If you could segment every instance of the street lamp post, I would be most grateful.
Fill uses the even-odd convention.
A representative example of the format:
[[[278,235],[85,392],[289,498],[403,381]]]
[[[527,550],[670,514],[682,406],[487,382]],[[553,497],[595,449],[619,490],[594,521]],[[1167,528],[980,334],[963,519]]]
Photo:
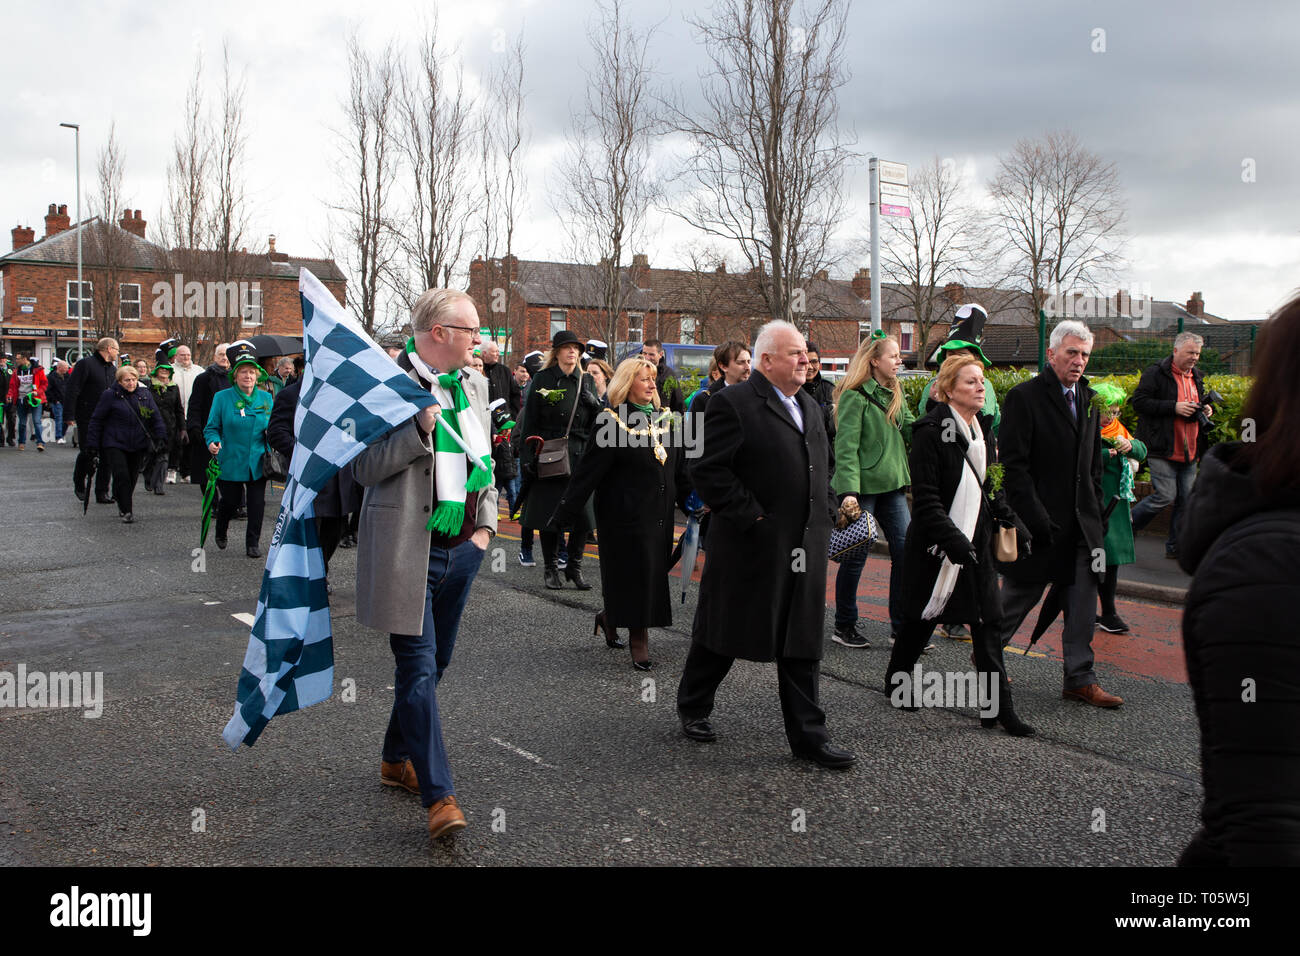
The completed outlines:
[[[80,199],[79,124],[61,123],[61,127],[73,129],[75,136],[76,196],[77,238],[77,289],[78,347],[78,361],[84,356],[84,289],[82,275],[83,266],[82,261],[82,237]]]

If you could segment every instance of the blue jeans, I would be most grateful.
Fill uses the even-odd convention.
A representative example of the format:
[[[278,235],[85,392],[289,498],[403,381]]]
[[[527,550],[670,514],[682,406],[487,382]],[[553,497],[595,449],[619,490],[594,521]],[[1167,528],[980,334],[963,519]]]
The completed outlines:
[[[55,429],[55,440],[57,441],[63,438],[64,434],[63,413],[63,407],[62,403],[50,403],[48,406],[50,410]]]
[[[902,632],[903,618],[903,550],[910,518],[904,491],[900,489],[891,492],[859,497],[858,502],[862,509],[872,513],[889,546],[891,565],[888,601],[891,633],[896,636]],[[868,556],[868,548],[860,548],[840,563],[835,582],[835,629],[842,630],[852,627],[858,619],[857,592],[860,578]]]
[[[1135,533],[1146,527],[1154,517],[1172,503],[1174,507],[1166,543],[1166,551],[1173,554],[1177,549],[1177,530],[1183,506],[1190,493],[1197,474],[1197,462],[1177,462],[1159,458],[1150,458],[1148,462],[1154,491],[1135,505],[1132,510],[1132,526]]]
[[[26,444],[28,418],[32,423],[32,438],[38,444],[43,444],[41,429],[42,405],[32,406],[21,400],[16,405],[18,436],[18,444]]]
[[[394,704],[383,744],[382,760],[396,764],[411,759],[419,781],[423,805],[427,807],[455,792],[443,738],[435,689],[451,659],[460,621],[473,582],[485,553],[470,540],[451,548],[430,547],[423,627],[421,635],[389,635],[396,663]]]

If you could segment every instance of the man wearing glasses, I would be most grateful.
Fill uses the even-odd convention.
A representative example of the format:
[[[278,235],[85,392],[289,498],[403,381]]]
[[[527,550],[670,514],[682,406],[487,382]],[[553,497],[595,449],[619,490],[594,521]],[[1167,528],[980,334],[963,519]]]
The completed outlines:
[[[412,337],[396,361],[407,375],[439,400],[364,450],[354,461],[355,478],[367,488],[358,535],[357,618],[362,625],[389,633],[396,664],[395,699],[382,749],[380,782],[421,795],[431,838],[448,835],[467,826],[457,802],[440,724],[436,687],[450,662],[462,612],[489,541],[496,534],[498,494],[491,479],[490,428],[486,379],[463,372],[479,340],[479,321],[473,301],[462,291],[440,289],[423,292],[412,309]]]

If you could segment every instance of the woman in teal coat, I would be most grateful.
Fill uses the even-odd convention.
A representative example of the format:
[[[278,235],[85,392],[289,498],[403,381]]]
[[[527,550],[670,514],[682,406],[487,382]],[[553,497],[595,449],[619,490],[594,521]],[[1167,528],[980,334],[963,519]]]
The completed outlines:
[[[239,506],[242,485],[248,514],[246,530],[246,553],[253,558],[260,558],[259,542],[264,513],[266,479],[262,472],[261,459],[268,447],[265,435],[273,405],[270,393],[255,388],[265,374],[258,365],[252,345],[237,342],[226,351],[231,364],[228,374],[234,387],[215,394],[204,434],[210,453],[216,456],[220,469],[220,501],[217,517],[215,540],[219,549],[226,548],[228,524]]]
[[[1102,510],[1110,513],[1103,542],[1106,566],[1099,590],[1102,612],[1097,619],[1097,627],[1111,633],[1126,633],[1129,629],[1118,615],[1115,602],[1119,566],[1136,562],[1130,503],[1134,501],[1133,479],[1137,464],[1147,457],[1146,445],[1131,435],[1119,419],[1119,412],[1127,398],[1122,388],[1111,383],[1100,383],[1093,386],[1096,393],[1094,401],[1100,408],[1103,464],[1102,481]]]
[[[904,399],[896,374],[902,365],[898,342],[878,331],[860,346],[836,392],[835,468],[831,486],[843,504],[853,499],[861,509],[872,513],[889,544],[891,564],[889,606],[892,638],[901,633],[903,618],[903,550],[910,518],[905,492],[910,480],[907,446],[914,418]],[[857,589],[868,552],[862,547],[844,558],[836,575],[836,603],[833,640],[847,647],[863,648],[871,645],[858,629]]]

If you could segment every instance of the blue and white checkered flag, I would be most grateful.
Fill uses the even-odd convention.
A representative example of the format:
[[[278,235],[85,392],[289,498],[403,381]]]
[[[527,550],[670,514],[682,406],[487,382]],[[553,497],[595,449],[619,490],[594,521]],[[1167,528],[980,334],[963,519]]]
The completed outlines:
[[[333,692],[332,636],[323,558],[314,527],[313,501],[327,480],[371,443],[436,400],[412,381],[339,304],[332,294],[305,268],[300,271],[306,362],[295,420],[296,443],[267,561],[249,642],[238,685],[236,710],[222,734],[230,748],[253,744],[273,715],[295,711],[327,699]]]

